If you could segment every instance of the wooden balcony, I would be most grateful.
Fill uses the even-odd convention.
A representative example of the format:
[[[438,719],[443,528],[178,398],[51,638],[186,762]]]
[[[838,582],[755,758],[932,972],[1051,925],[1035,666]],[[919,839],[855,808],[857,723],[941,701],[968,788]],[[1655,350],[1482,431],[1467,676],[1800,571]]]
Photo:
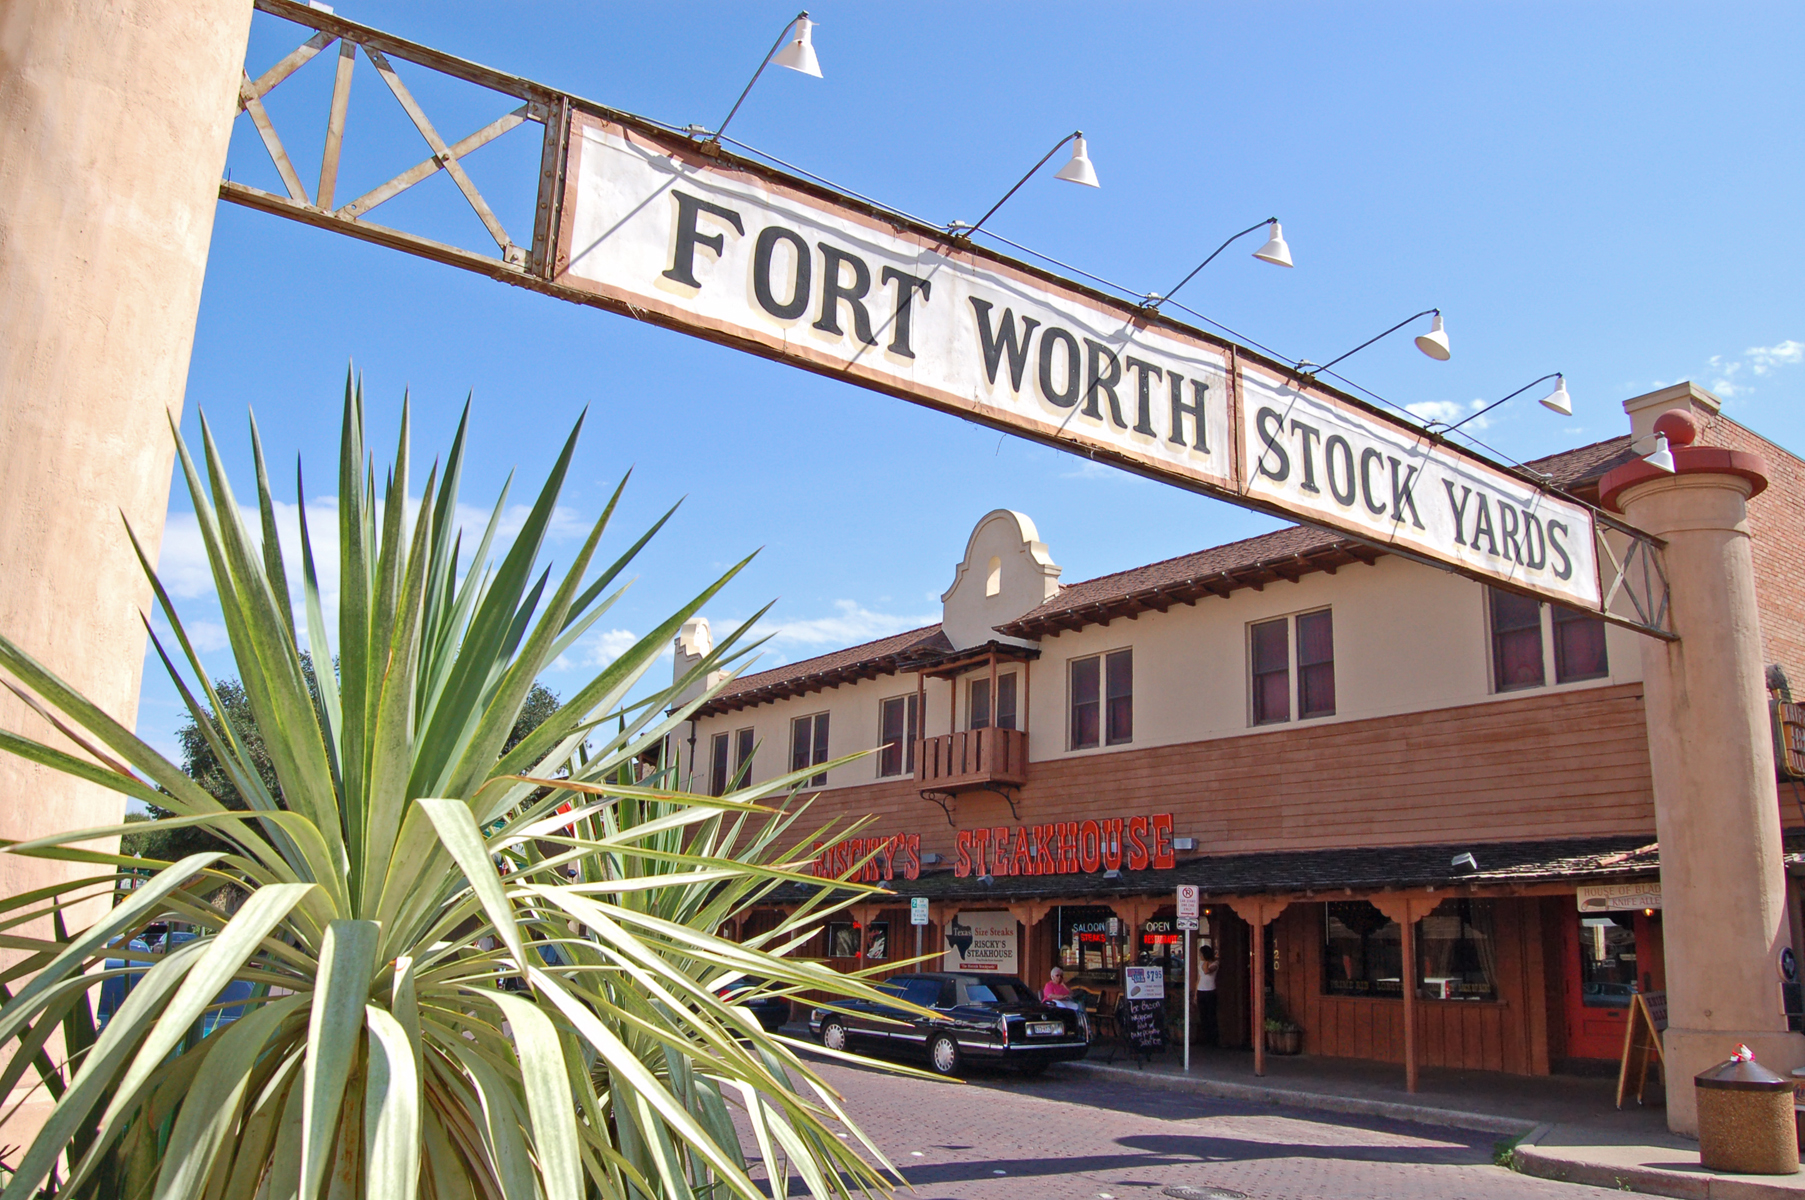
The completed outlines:
[[[1028,734],[1022,730],[987,728],[923,739],[917,743],[915,779],[922,790],[956,794],[964,791],[1003,787],[1019,787],[1026,782],[1028,771]]]

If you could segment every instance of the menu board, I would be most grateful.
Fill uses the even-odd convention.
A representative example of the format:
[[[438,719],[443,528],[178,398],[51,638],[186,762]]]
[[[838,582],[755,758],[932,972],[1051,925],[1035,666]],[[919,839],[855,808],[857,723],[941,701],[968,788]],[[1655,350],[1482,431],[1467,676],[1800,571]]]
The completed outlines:
[[[1146,1000],[1124,1000],[1119,1014],[1122,1036],[1134,1050],[1140,1053],[1149,1053],[1164,1048],[1165,1038],[1163,1018],[1164,1002],[1160,999]]]

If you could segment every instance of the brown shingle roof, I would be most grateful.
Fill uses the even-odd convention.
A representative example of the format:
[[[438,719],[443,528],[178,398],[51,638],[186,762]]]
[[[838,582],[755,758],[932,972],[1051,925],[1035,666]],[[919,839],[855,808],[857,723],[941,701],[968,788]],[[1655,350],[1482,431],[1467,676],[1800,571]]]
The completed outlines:
[[[953,649],[938,623],[735,679],[719,695],[698,710],[699,718],[714,715],[895,672],[916,659],[937,657]]]
[[[1595,501],[1598,482],[1607,471],[1639,457],[1629,449],[1632,437],[1625,435],[1562,452],[1523,464],[1530,469],[1551,476],[1552,485],[1582,498]]]
[[[1291,526],[1260,536],[1215,547],[1061,588],[1056,596],[1016,620],[996,627],[1005,636],[1036,638],[1154,609],[1163,612],[1175,603],[1192,603],[1207,595],[1227,596],[1232,590],[1285,580],[1358,562],[1371,563],[1385,551],[1341,534],[1300,526]]]

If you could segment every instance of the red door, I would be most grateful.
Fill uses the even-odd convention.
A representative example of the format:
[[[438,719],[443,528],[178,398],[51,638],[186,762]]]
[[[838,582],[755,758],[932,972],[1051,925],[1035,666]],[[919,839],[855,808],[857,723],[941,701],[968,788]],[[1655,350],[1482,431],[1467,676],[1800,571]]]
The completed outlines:
[[[1578,1058],[1617,1059],[1621,1056],[1630,1003],[1640,986],[1637,949],[1637,913],[1583,913],[1570,912],[1564,937],[1563,976],[1568,1056]]]

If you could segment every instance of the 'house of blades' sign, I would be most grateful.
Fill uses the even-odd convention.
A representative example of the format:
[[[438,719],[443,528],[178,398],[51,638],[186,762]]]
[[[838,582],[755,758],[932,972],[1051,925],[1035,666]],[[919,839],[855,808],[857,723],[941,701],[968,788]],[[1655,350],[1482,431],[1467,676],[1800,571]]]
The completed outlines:
[[[1164,481],[1338,530],[1579,607],[1598,610],[1600,592],[1592,512],[1421,434],[1185,330],[1147,321],[1142,311],[988,256],[947,237],[868,215],[802,186],[703,155],[694,144],[578,112],[571,123],[557,255],[559,285],[657,317],[675,326],[1075,451],[1093,453]]]

